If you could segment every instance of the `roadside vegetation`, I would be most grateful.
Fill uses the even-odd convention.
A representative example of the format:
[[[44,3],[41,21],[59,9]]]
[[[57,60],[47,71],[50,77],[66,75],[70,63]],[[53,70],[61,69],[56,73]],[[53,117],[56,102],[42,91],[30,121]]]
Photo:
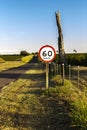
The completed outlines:
[[[87,53],[66,53],[66,59],[68,64],[73,65],[86,66],[87,66]],[[58,54],[56,57],[55,63],[56,62],[58,62],[59,56]]]
[[[3,130],[16,130],[20,129],[27,130],[34,130],[36,126],[37,129],[39,129],[40,125],[40,118],[41,120],[44,113],[44,109],[41,103],[40,104],[39,93],[43,92],[41,91],[40,86],[41,88],[43,86],[42,90],[43,89],[44,89],[44,85],[43,80],[44,82],[44,73],[43,66],[42,66],[35,64],[34,68],[28,71],[23,75],[15,82],[10,83],[9,85],[4,87],[1,91],[0,96],[0,129]],[[39,79],[41,78],[42,80]],[[40,80],[37,80],[38,79]]]
[[[0,55],[0,59],[2,59],[5,61],[20,61],[22,57],[25,57],[22,55]],[[0,61],[1,63],[1,60]]]
[[[29,55],[27,56],[26,56],[21,59],[22,61],[22,62],[26,63],[32,60],[33,56],[34,55]]]
[[[50,87],[47,91],[45,88],[45,71],[44,66],[42,63],[38,63],[33,66],[31,70],[29,70],[24,74],[16,81],[15,82],[11,82],[8,86],[4,86],[0,93],[0,129],[3,130],[54,130],[86,130],[87,128],[87,89],[85,86],[81,89],[76,86],[73,85],[70,81],[66,80],[64,86],[61,85],[61,77],[58,75],[53,77],[50,82]]]
[[[74,54],[66,54],[66,57],[68,64],[75,65],[87,66],[87,53],[76,53]]]
[[[2,58],[0,58],[0,63],[2,63],[6,61]]]
[[[72,128],[76,129],[77,130],[87,130],[87,87],[85,86],[84,85],[82,89],[81,87],[81,89],[76,86],[75,86],[67,80],[65,80],[65,84],[64,86],[60,86],[60,78],[57,76],[52,79],[54,84],[55,84],[56,87],[55,88],[51,88],[45,91],[45,94],[49,96],[58,96],[60,100],[61,99],[64,100],[66,102],[66,106],[68,105],[69,110],[68,113],[69,111],[69,116],[71,119],[71,124]]]
[[[33,55],[27,55],[29,56],[22,57],[21,60],[17,61],[16,60],[14,56],[14,61],[7,61],[6,59],[6,61],[1,58],[0,61],[2,61],[0,64],[0,71],[5,70],[12,68],[18,67],[23,65],[26,64],[26,63],[31,61],[33,57]],[[16,56],[16,58],[17,58],[17,57]],[[11,60],[11,59],[10,58],[10,60]]]

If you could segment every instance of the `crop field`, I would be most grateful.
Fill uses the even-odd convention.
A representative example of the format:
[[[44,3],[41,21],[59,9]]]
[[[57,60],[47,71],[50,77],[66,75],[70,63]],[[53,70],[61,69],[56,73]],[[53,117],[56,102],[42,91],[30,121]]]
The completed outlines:
[[[18,67],[23,65],[30,61],[33,57],[33,55],[25,56],[26,57],[16,56],[12,55],[14,56],[7,56],[5,57],[4,55],[4,61],[1,57],[0,70],[1,71],[6,70],[12,68]],[[16,60],[20,57],[20,60],[18,61]],[[3,62],[2,63],[2,61],[3,61]]]
[[[3,60],[4,61],[20,61],[23,56],[21,55],[0,55],[0,59],[4,59]],[[0,61],[1,61],[1,60],[0,60]]]

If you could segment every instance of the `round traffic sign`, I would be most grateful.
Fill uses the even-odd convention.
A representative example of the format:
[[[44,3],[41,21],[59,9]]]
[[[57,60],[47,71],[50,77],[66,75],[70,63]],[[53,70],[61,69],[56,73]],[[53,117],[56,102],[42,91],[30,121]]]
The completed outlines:
[[[42,46],[40,49],[38,55],[39,53],[39,57],[41,61],[46,62],[51,62],[55,59],[56,55],[56,51],[55,50],[52,46],[48,45],[44,45],[46,46]]]

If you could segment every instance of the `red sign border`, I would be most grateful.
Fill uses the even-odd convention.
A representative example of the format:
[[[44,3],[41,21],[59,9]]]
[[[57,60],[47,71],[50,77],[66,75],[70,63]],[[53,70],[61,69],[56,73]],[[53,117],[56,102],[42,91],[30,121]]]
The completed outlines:
[[[46,63],[52,62],[56,57],[56,52],[54,48],[52,46],[48,45],[45,45],[41,47],[38,53],[38,55],[41,61],[42,61]],[[54,50],[54,56],[51,60],[47,61],[43,60],[40,55],[41,50],[45,47],[49,47],[52,48],[53,52]]]

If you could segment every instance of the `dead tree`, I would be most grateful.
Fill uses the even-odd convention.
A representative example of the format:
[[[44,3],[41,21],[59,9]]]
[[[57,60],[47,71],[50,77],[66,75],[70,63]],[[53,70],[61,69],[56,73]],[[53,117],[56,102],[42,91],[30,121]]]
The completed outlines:
[[[56,19],[58,30],[58,34],[59,34],[58,39],[58,43],[59,57],[59,64],[64,64],[65,62],[65,57],[64,44],[63,38],[62,29],[60,21],[60,13],[58,13],[60,12],[56,13]]]
[[[59,33],[58,38],[58,45],[59,55],[59,59],[58,63],[60,67],[59,67],[61,70],[60,69],[62,78],[62,83],[64,86],[64,81],[65,71],[64,67],[65,63],[65,57],[64,44],[63,38],[62,29],[60,21],[60,13],[59,12],[54,14],[56,14],[56,19],[58,30],[58,35]]]

